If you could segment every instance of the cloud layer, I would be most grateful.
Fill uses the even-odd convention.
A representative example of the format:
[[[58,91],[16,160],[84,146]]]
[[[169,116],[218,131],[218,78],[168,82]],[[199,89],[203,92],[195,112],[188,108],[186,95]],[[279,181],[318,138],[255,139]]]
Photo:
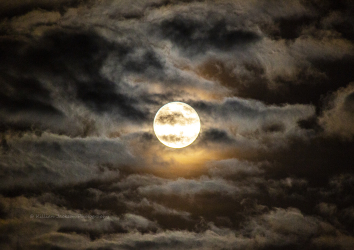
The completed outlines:
[[[172,0],[126,1],[73,1],[69,0],[5,1],[0,4],[0,249],[295,249],[351,249],[353,245],[354,207],[353,139],[354,131],[354,72],[354,6],[350,0],[332,1],[301,0],[281,1],[176,1]],[[174,101],[186,102],[197,111],[201,121],[201,133],[191,146],[180,149],[169,148],[160,143],[153,132],[153,120],[157,111],[165,104]]]

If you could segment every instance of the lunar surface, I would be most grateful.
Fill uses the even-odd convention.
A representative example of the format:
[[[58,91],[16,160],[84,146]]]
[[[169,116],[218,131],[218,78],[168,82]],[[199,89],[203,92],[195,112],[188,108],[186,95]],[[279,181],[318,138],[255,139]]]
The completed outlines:
[[[198,115],[196,111],[190,106],[184,103],[180,102],[172,102],[165,105],[159,109],[155,117],[154,122],[154,131],[156,135],[160,142],[169,147],[176,148],[182,148],[187,146],[194,142],[198,135],[200,131],[200,120]]]

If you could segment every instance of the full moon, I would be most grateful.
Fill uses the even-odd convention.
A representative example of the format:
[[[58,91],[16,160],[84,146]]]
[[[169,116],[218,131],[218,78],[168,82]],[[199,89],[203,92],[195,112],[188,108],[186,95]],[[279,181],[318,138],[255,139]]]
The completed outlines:
[[[198,115],[196,111],[190,106],[184,103],[180,102],[172,102],[165,105],[158,110],[154,119],[154,131],[156,135],[160,142],[169,147],[174,148],[182,148],[187,146],[194,142],[198,135],[200,131],[200,120]]]

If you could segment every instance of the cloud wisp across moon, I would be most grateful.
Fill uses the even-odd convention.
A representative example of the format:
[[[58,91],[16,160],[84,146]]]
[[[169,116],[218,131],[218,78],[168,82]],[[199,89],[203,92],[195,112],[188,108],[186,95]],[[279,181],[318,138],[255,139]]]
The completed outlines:
[[[180,102],[172,102],[167,104],[160,108],[155,117],[154,122],[154,131],[156,135],[160,142],[169,147],[176,148],[182,148],[187,146],[194,142],[198,135],[200,131],[200,120],[198,115],[196,111],[190,106],[184,103]]]

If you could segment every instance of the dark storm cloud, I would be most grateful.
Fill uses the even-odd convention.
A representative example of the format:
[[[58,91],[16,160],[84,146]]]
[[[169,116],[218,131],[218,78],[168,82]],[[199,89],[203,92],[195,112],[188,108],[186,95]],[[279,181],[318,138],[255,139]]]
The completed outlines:
[[[178,46],[181,47],[181,51],[188,51],[191,55],[195,54],[204,53],[210,49],[229,50],[236,46],[240,46],[255,42],[260,39],[260,36],[256,33],[245,30],[236,29],[228,26],[224,19],[215,22],[215,17],[211,12],[209,17],[207,15],[203,21],[191,18],[191,16],[176,16],[169,20],[165,20],[160,24],[161,34],[165,38],[170,40]],[[215,23],[205,23],[205,20],[208,20]]]
[[[87,0],[85,1],[73,0],[75,1],[69,0],[56,0],[52,1],[48,0],[40,0],[38,1],[32,0],[24,2],[20,0],[11,1],[5,0],[0,3],[0,18],[12,18],[12,17],[25,14],[33,10],[41,9],[50,11],[57,10],[63,13],[70,7],[76,7],[84,2],[88,2]]]
[[[351,1],[310,0],[270,1],[133,1],[50,1],[44,0],[23,2],[15,0],[0,2],[0,217],[0,249],[320,249],[352,249],[354,217],[353,132],[353,57],[353,5]],[[152,123],[155,113],[165,104],[172,101],[183,101],[195,108],[201,119],[201,134],[191,146],[181,149],[166,148],[154,135]],[[50,219],[31,218],[30,214],[63,215],[103,215],[108,217],[97,219],[90,218]],[[173,117],[167,116],[161,120],[173,122]]]

